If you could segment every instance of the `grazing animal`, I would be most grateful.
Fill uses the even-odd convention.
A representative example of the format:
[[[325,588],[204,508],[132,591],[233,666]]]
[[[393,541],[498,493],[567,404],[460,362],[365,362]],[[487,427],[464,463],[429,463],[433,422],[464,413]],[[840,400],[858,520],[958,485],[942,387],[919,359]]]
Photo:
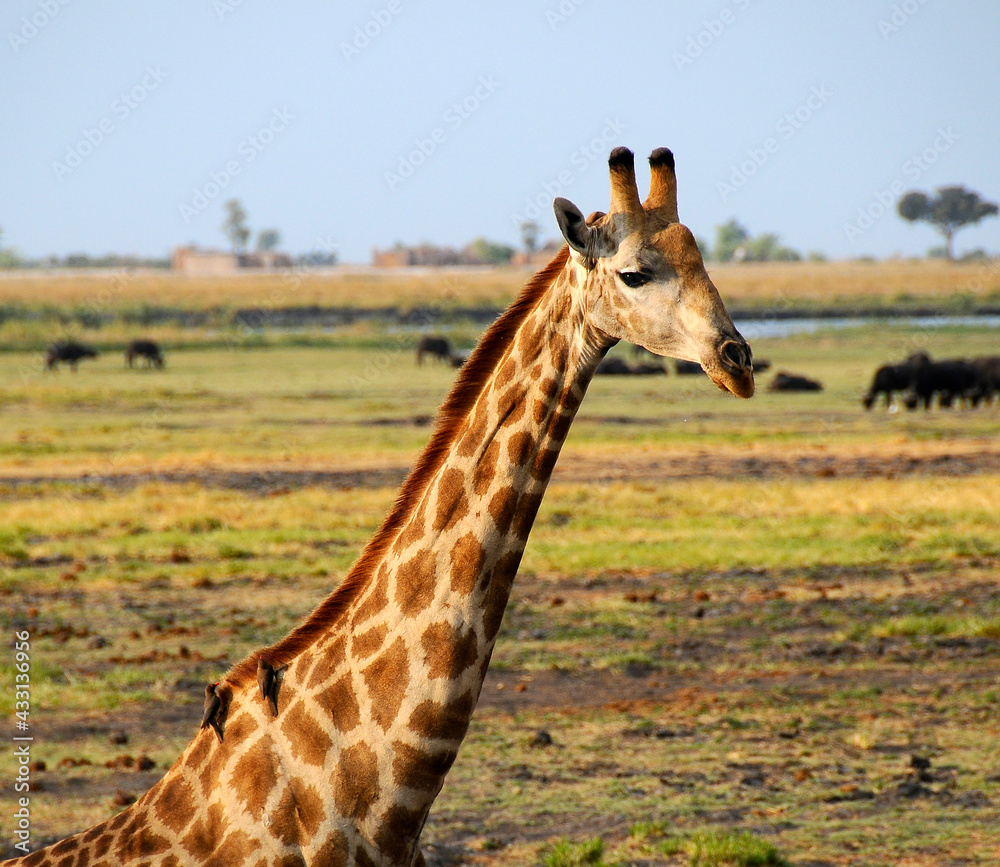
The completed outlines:
[[[147,340],[134,340],[127,347],[125,353],[125,364],[132,369],[134,360],[139,357],[145,359],[146,368],[156,367],[162,369],[164,365],[164,359],[160,347],[155,342]]]
[[[907,408],[913,410],[922,405],[925,410],[929,410],[936,394],[940,408],[950,408],[957,398],[961,403],[971,402],[979,387],[980,381],[980,373],[976,366],[963,359],[932,361],[925,356],[916,363],[912,388],[905,401]]]
[[[691,375],[702,374],[705,372],[699,362],[680,359],[674,361],[676,374],[681,375]]]
[[[91,346],[71,340],[55,342],[47,348],[45,356],[46,370],[57,371],[60,362],[65,362],[69,364],[72,371],[76,372],[78,362],[83,359],[92,358],[98,358],[99,352]]]
[[[419,341],[416,352],[416,361],[418,365],[423,365],[424,355],[430,355],[446,363],[450,363],[452,352],[450,344],[446,338],[434,336],[425,336]]]
[[[469,352],[455,352],[450,356],[449,361],[452,368],[459,369],[465,364],[469,356]]]
[[[820,382],[801,375],[778,371],[768,386],[768,391],[775,392],[803,392],[820,391],[824,388]]]
[[[768,359],[755,359],[753,362],[754,373],[763,372],[771,368],[772,364]]]
[[[887,364],[878,368],[873,378],[871,386],[866,394],[862,399],[862,404],[866,410],[871,409],[876,402],[880,394],[884,394],[886,407],[892,404],[896,392],[904,392],[913,386],[917,367],[925,361],[930,361],[930,356],[925,352],[915,352],[905,361],[899,364]]]
[[[627,375],[631,373],[631,368],[623,359],[616,357],[605,357],[598,365],[595,371],[595,375]]]
[[[600,360],[621,338],[641,343],[658,354],[698,360],[719,387],[746,399],[755,392],[750,348],[737,332],[702,262],[693,234],[678,222],[673,154],[663,148],[650,155],[652,186],[644,204],[637,197],[632,152],[618,147],[610,156],[611,212],[586,218],[572,202],[555,199],[556,220],[567,243],[484,335],[444,402],[434,434],[405,483],[392,510],[338,588],[285,638],[236,664],[213,690],[220,704],[210,710],[223,740],[203,729],[159,783],[129,808],[94,828],[9,866],[110,864],[193,865],[426,865],[418,846],[422,827],[471,722],[527,537],[564,441]],[[277,718],[262,695],[257,677],[260,659],[282,672]]]
[[[599,363],[594,375],[647,375],[666,374],[666,369],[662,364],[640,363],[631,365],[619,357],[606,357]]]
[[[972,406],[977,406],[981,402],[987,405],[992,404],[995,395],[1000,393],[1000,356],[984,356],[973,359],[972,363],[976,368],[979,374],[979,384],[972,398]]]

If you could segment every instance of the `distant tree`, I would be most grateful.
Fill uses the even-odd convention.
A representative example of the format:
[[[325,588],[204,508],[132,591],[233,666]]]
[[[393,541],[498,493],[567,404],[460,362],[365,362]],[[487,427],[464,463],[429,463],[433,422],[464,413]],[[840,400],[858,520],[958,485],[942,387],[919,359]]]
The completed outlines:
[[[737,250],[744,248],[750,240],[750,233],[736,219],[732,219],[717,227],[716,242],[713,248],[713,257],[720,262],[730,262],[737,257]]]
[[[759,262],[780,261],[801,261],[801,255],[796,251],[790,248],[781,246],[779,242],[779,236],[775,233],[766,233],[750,240],[746,246],[746,260]]]
[[[509,264],[515,252],[513,248],[509,246],[492,242],[484,238],[477,238],[467,248],[474,258],[489,264],[500,265]]]
[[[538,241],[540,228],[537,222],[529,220],[521,223],[520,228],[522,243],[527,254],[531,256],[538,248]]]
[[[281,236],[279,231],[275,229],[265,229],[258,232],[256,244],[257,251],[270,251],[276,249],[280,244],[281,240]]]
[[[780,245],[780,237],[775,233],[764,233],[755,237],[734,218],[726,223],[717,227],[717,240],[712,252],[714,259],[721,262],[742,261],[758,262],[781,261],[801,261],[802,255],[794,249]]]
[[[899,201],[897,207],[900,216],[910,222],[927,221],[944,237],[946,255],[949,260],[954,260],[953,235],[960,229],[978,222],[988,216],[997,215],[1000,208],[997,203],[986,201],[977,193],[961,185],[940,187],[935,197],[919,191],[908,192]]]
[[[704,261],[710,261],[712,258],[712,251],[710,245],[704,238],[695,236],[696,243],[702,255]]]
[[[234,252],[244,251],[251,235],[251,232],[247,225],[247,212],[238,199],[231,199],[226,202],[224,206],[226,210],[226,219],[222,226],[223,231],[229,240]]]

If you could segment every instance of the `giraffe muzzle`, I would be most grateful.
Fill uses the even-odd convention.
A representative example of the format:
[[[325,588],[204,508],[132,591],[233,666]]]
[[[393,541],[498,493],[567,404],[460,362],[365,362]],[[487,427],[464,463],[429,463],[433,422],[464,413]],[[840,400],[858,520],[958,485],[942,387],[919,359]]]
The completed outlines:
[[[750,398],[755,392],[751,348],[738,333],[735,339],[731,338],[724,339],[717,351],[718,365],[716,369],[718,373],[712,371],[713,365],[706,367],[706,371],[719,386],[742,398]]]

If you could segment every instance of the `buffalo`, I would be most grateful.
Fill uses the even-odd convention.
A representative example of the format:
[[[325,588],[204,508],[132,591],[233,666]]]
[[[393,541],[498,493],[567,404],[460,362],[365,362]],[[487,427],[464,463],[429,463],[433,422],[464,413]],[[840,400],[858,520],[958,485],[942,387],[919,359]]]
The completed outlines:
[[[903,392],[913,387],[915,379],[917,367],[925,362],[930,362],[930,356],[924,352],[915,352],[907,360],[899,364],[887,364],[882,366],[876,371],[870,389],[861,400],[865,409],[871,409],[876,402],[880,394],[884,394],[887,408],[892,404],[896,392]]]
[[[45,365],[47,370],[57,371],[60,362],[67,362],[70,366],[71,370],[76,371],[78,362],[83,359],[99,357],[97,350],[88,345],[71,340],[53,342],[47,349],[45,355]]]
[[[689,361],[680,359],[676,359],[674,363],[677,375],[692,375],[705,373],[699,362]]]
[[[416,364],[422,365],[425,355],[430,355],[446,363],[451,363],[452,353],[451,345],[446,338],[435,336],[425,336],[419,341],[416,352]]]
[[[981,379],[979,371],[975,365],[963,359],[932,361],[926,356],[916,363],[913,384],[905,402],[908,409],[913,410],[922,404],[925,410],[929,409],[935,395],[937,395],[939,406],[943,408],[951,407],[957,399],[963,403],[967,401],[972,403],[979,388]]]
[[[618,357],[606,357],[600,363],[595,371],[596,375],[659,375],[666,374],[666,369],[662,364],[648,363],[629,364],[625,360]]]
[[[768,391],[777,392],[795,392],[820,391],[824,388],[819,381],[813,380],[801,375],[778,371],[768,386]]]
[[[972,363],[978,370],[980,379],[978,387],[972,398],[973,407],[982,402],[987,405],[991,404],[995,395],[1000,392],[1000,356],[984,356],[973,359]]]
[[[162,369],[164,365],[164,358],[159,346],[155,342],[147,340],[134,340],[127,347],[125,353],[125,364],[132,369],[134,360],[139,357],[144,358],[146,368],[155,367]]]

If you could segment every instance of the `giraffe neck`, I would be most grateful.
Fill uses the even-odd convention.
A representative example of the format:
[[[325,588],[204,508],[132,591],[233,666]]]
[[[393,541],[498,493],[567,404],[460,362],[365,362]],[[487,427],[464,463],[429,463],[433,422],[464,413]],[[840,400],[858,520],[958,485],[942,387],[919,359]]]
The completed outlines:
[[[575,302],[569,266],[522,324],[507,351],[484,384],[468,416],[461,422],[448,454],[429,482],[348,617],[351,645],[364,651],[366,635],[407,635],[411,661],[440,655],[461,638],[439,625],[442,619],[476,633],[464,639],[463,653],[474,656],[483,669],[457,676],[455,661],[444,675],[443,662],[429,663],[425,672],[415,663],[409,674],[418,681],[441,679],[478,692],[527,538],[560,450],[597,365],[611,344],[604,337],[583,327],[584,317]]]
[[[518,327],[498,362],[483,380],[467,414],[458,420],[448,451],[429,478],[345,613],[289,670],[283,690],[308,693],[307,703],[328,715],[337,742],[333,794],[334,807],[357,826],[364,838],[394,849],[402,864],[413,850],[428,811],[456,755],[477,702],[511,588],[530,529],[561,448],[596,367],[611,343],[599,333],[586,329],[573,265],[567,265]]]

